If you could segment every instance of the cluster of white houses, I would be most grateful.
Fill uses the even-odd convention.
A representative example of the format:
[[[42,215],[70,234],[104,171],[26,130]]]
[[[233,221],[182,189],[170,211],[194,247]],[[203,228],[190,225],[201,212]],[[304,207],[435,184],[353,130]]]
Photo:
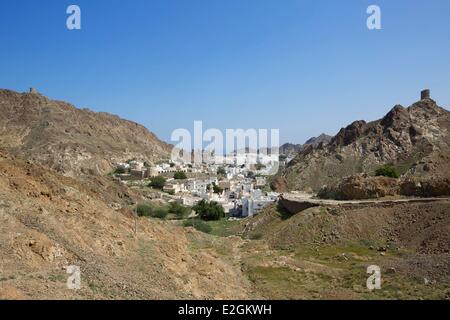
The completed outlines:
[[[121,168],[124,173],[120,173],[116,175],[119,179],[124,181],[133,180],[145,180],[153,177],[162,175],[168,177],[164,186],[163,191],[171,194],[174,199],[187,206],[192,206],[203,199],[210,201],[215,201],[222,205],[225,210],[230,216],[241,217],[245,217],[253,215],[266,206],[278,200],[278,194],[270,192],[263,192],[262,190],[267,184],[265,176],[253,175],[258,170],[251,171],[248,166],[227,165],[223,166],[211,164],[186,165],[171,163],[164,163],[153,166],[146,166],[143,162],[133,161],[115,164],[117,168]],[[172,178],[175,172],[184,172],[197,177],[180,180]],[[221,175],[216,174],[221,167]],[[214,185],[219,188],[214,191]]]

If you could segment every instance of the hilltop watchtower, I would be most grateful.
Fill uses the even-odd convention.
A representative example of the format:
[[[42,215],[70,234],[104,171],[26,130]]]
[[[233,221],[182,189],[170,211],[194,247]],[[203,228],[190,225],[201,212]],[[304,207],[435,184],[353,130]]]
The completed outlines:
[[[422,90],[421,93],[421,100],[428,99],[430,99],[431,98],[430,91],[429,89],[424,89],[426,90]]]

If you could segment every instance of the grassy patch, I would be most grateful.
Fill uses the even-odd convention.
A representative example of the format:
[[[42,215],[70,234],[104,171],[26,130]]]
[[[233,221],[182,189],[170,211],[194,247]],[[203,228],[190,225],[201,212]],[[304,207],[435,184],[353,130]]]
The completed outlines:
[[[184,227],[192,227],[199,231],[206,233],[211,233],[212,229],[212,227],[207,223],[199,219],[190,219],[184,221],[183,224]]]
[[[48,279],[53,282],[65,282],[66,280],[66,275],[60,274],[53,274],[49,275]]]
[[[261,240],[263,238],[263,234],[261,233],[253,233],[249,235],[249,239],[252,240]]]
[[[0,282],[8,281],[10,280],[14,280],[16,277],[13,275],[9,276],[0,276]]]
[[[207,222],[208,224],[211,228],[211,234],[222,237],[226,237],[231,236],[236,234],[236,228],[239,224],[239,221],[235,220],[229,221],[231,220],[224,219],[220,219],[222,220],[214,221],[209,221]]]
[[[328,288],[333,281],[333,279],[327,275],[321,274],[306,273],[293,270],[287,267],[270,267],[257,266],[257,267],[247,268],[246,273],[252,282],[266,297],[270,297],[272,299],[300,299],[319,298],[321,297],[320,293]]]

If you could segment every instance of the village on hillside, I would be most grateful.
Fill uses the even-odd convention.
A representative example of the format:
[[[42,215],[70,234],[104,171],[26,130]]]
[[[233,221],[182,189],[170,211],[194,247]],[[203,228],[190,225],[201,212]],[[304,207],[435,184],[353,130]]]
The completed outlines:
[[[151,198],[162,199],[168,202],[176,202],[187,207],[191,207],[203,200],[216,203],[223,207],[225,213],[231,218],[244,218],[254,215],[267,206],[278,201],[279,194],[270,189],[266,176],[271,169],[270,164],[255,163],[249,160],[255,155],[247,152],[244,161],[235,160],[224,164],[216,164],[212,161],[203,161],[199,164],[168,160],[154,164],[150,164],[144,161],[132,160],[122,163],[115,163],[114,178],[127,186],[143,188],[149,187],[153,190]]]

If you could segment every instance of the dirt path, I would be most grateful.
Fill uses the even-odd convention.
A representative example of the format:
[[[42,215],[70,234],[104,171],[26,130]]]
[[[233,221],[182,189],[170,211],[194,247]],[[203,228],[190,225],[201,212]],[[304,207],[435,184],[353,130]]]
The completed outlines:
[[[309,208],[323,206],[328,206],[341,207],[345,206],[354,207],[379,207],[390,206],[400,204],[423,203],[427,203],[450,202],[450,198],[405,198],[393,199],[389,198],[381,199],[353,200],[328,200],[314,198],[313,194],[300,192],[296,193],[281,194],[280,198],[280,204],[288,211],[292,214],[296,214]]]
[[[403,203],[425,203],[441,201],[450,201],[450,198],[443,198],[445,197],[437,198],[412,198],[390,199],[378,199],[356,200],[336,200],[320,199],[314,198],[314,194],[303,193],[295,193],[283,194],[281,197],[286,200],[296,202],[308,202],[312,204],[323,205],[331,205],[354,204],[380,204]]]

